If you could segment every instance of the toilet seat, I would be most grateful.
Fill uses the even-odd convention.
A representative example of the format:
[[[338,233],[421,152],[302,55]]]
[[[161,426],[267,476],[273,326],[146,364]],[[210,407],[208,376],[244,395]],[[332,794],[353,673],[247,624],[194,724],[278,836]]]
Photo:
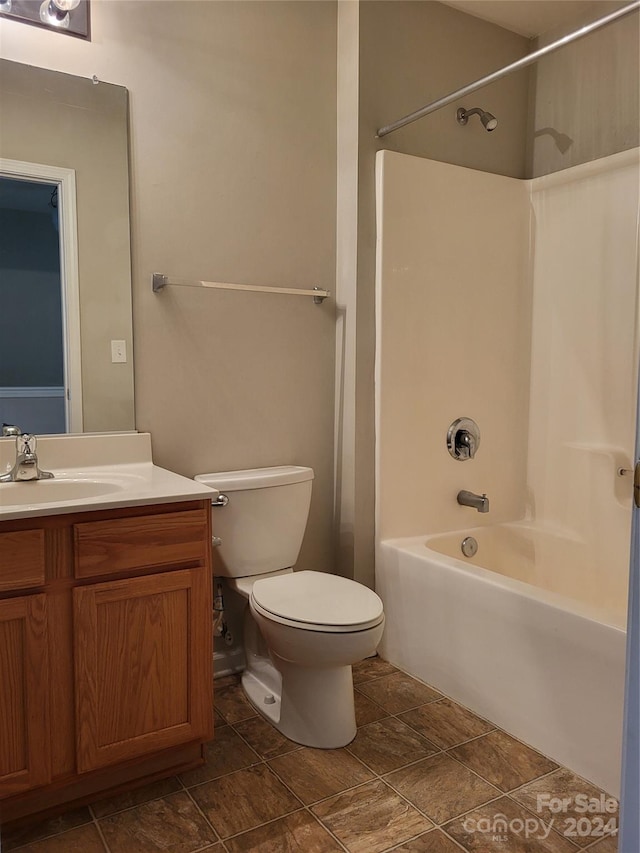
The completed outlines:
[[[314,571],[301,571],[289,574],[254,580],[250,598],[252,607],[266,618],[278,623],[309,631],[336,633],[347,633],[367,630],[380,624],[384,618],[382,601],[376,593],[361,584],[339,576]]]

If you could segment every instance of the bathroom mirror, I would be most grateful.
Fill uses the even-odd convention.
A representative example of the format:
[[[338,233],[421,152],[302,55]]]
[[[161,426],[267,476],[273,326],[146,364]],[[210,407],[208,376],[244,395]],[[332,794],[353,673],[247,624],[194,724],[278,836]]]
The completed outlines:
[[[60,432],[133,430],[134,426],[129,205],[128,124],[128,92],[121,87],[0,59],[0,113],[2,117],[0,153],[0,422],[17,423],[25,432]],[[61,342],[60,367],[52,370],[51,340]],[[53,405],[63,406],[65,416],[48,417]],[[57,251],[59,264],[57,285],[53,267]],[[45,321],[57,321],[59,328],[45,329]]]

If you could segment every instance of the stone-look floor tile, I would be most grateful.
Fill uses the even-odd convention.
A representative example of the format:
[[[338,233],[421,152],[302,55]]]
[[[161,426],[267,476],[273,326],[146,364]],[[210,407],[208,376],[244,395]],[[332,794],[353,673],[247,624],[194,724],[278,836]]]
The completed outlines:
[[[380,853],[396,843],[411,839],[431,828],[432,823],[408,804],[379,779],[338,795],[313,806],[312,810],[337,838],[346,846],[350,853]]]
[[[443,698],[442,694],[421,682],[401,672],[396,672],[361,685],[359,689],[367,696],[391,714],[398,714],[435,700]]]
[[[78,826],[91,822],[92,818],[88,807],[83,807],[68,811],[58,816],[41,820],[36,819],[15,828],[3,827],[1,831],[1,842],[4,853],[38,840],[62,833]]]
[[[384,718],[390,715],[386,711],[358,690],[354,690],[354,695],[355,713],[357,726],[360,727]]]
[[[617,836],[609,836],[600,840],[590,847],[588,849],[588,853],[618,853],[618,837]]]
[[[180,783],[177,778],[171,777],[121,794],[91,803],[91,808],[96,818],[101,818],[140,804],[166,796],[182,789]]]
[[[307,805],[356,786],[373,778],[372,772],[344,749],[327,750],[306,748],[271,760],[269,764],[292,791]]]
[[[445,831],[455,839],[465,850],[480,853],[538,853],[576,853],[577,848],[566,839],[560,837],[543,821],[516,804],[507,797],[503,797],[453,820],[444,827]]]
[[[455,746],[465,741],[493,730],[494,726],[453,701],[447,698],[418,707],[399,716],[401,719],[437,746],[443,749]]]
[[[372,680],[398,671],[394,666],[376,656],[355,663],[352,667],[353,681],[354,684],[361,684]]]
[[[243,691],[241,684],[239,682],[220,687],[214,687],[214,707],[228,723],[235,723],[257,715],[256,711],[246,697]]]
[[[241,673],[235,673],[228,675],[217,678],[214,678],[214,695],[220,690],[227,687],[239,685],[241,682]]]
[[[389,853],[461,853],[460,848],[456,843],[449,838],[439,829],[434,829],[412,840],[392,849]],[[504,853],[509,853],[505,849]]]
[[[106,849],[94,824],[90,823],[52,837],[30,843],[20,848],[20,853],[105,853]]]
[[[159,851],[166,853],[191,853],[213,843],[218,840],[186,792],[180,792],[161,799],[150,802],[100,820],[99,824],[111,853],[155,853]]]
[[[214,739],[205,745],[205,764],[180,775],[180,779],[187,788],[252,765],[259,762],[259,757],[230,726],[226,726],[214,732]]]
[[[191,789],[190,793],[221,837],[224,838],[247,831],[267,822],[284,816],[299,809],[302,804],[280,781],[271,770],[263,764],[258,764]]]
[[[464,812],[477,807],[498,796],[501,792],[446,755],[439,754],[385,776],[386,781],[438,825]]]
[[[214,709],[214,730],[221,727],[227,725],[226,721],[218,711]]]
[[[259,716],[235,724],[234,728],[250,745],[260,757],[266,760],[301,748],[299,744],[289,740],[270,724]]]
[[[356,737],[348,746],[348,750],[377,774],[386,773],[430,755],[437,751],[436,747],[408,726],[393,716],[361,727],[357,732]]]
[[[460,761],[503,791],[509,791],[559,768],[557,764],[502,731],[496,730],[486,735],[449,750],[449,754]]]
[[[226,847],[230,853],[342,853],[343,849],[312,815],[305,811],[298,811],[284,818],[275,821],[226,841]]]
[[[615,826],[619,827],[619,816],[618,809],[612,812],[586,812],[582,810],[582,801],[586,796],[587,802],[593,800],[599,803],[602,796],[604,803],[614,799],[591,783],[584,780],[569,770],[562,768],[555,772],[536,781],[523,786],[510,794],[511,797],[544,820],[554,819],[554,828],[562,835],[574,828],[572,819],[587,818],[597,831],[595,817],[603,818],[605,826],[612,818]],[[566,811],[554,812],[549,808],[549,797],[567,799]],[[593,835],[581,836],[570,836],[572,841],[580,847],[584,847],[596,840]]]

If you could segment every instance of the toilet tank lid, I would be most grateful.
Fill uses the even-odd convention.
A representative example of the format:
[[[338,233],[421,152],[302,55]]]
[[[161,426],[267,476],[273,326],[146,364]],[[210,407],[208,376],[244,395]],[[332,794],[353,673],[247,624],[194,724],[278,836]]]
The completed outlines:
[[[277,466],[276,467],[249,469],[244,470],[199,474],[194,477],[195,480],[223,492],[258,489],[307,481],[314,478],[314,470],[308,467],[292,466]]]

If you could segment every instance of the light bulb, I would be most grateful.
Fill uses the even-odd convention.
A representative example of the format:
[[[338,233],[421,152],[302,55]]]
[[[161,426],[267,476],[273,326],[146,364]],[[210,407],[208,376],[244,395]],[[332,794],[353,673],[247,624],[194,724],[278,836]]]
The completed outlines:
[[[43,0],[40,9],[40,18],[43,23],[60,28],[68,28],[70,19],[69,12],[78,7],[80,0]]]

